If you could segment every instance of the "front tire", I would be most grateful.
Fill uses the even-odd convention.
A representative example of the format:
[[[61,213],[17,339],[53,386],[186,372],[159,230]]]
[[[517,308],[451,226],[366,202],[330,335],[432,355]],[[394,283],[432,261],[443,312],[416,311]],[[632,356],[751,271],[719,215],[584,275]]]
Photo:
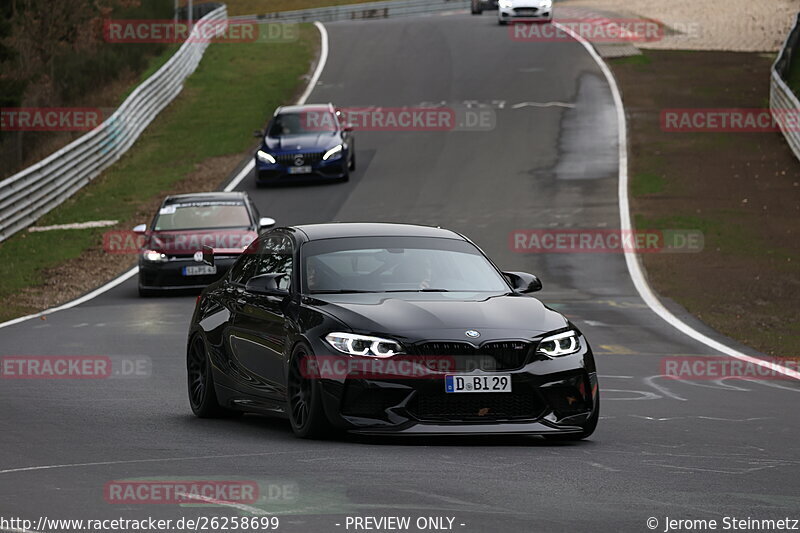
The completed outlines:
[[[332,434],[332,427],[326,416],[322,403],[320,383],[318,379],[308,376],[308,367],[303,365],[304,358],[311,357],[311,351],[306,346],[301,344],[295,350],[290,365],[287,391],[290,423],[295,434],[298,438],[315,439],[323,438]]]
[[[212,374],[210,361],[205,343],[201,336],[197,334],[190,344],[187,354],[187,380],[189,400],[192,411],[198,418],[216,418],[240,415],[241,413],[223,408],[218,403]]]

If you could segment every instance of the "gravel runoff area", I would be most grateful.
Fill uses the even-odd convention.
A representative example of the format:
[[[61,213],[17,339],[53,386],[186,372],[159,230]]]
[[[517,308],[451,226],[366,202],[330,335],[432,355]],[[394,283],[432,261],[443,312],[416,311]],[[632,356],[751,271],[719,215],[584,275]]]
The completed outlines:
[[[557,9],[577,7],[590,8],[615,13],[622,17],[640,17],[658,20],[670,29],[662,40],[646,43],[635,43],[640,48],[647,49],[758,52],[773,52],[779,50],[800,9],[800,0],[574,0],[565,0],[557,5]]]

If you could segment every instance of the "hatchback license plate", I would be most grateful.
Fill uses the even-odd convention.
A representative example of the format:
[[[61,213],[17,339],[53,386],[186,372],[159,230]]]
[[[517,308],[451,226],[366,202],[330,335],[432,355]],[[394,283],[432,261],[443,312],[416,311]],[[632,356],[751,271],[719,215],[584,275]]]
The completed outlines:
[[[489,375],[445,375],[445,388],[447,393],[480,393],[503,392],[512,392],[511,374],[493,374]]]
[[[198,266],[187,266],[183,268],[183,276],[190,276],[207,275],[216,274],[217,271],[216,266],[204,265]]]

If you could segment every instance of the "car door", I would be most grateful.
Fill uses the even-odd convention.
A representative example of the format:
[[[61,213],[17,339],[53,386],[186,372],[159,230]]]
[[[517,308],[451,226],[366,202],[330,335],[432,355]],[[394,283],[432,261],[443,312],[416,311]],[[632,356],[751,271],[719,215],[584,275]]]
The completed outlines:
[[[240,258],[234,263],[220,284],[209,290],[209,297],[218,305],[218,310],[214,313],[213,324],[204,326],[207,331],[213,327],[216,331],[221,329],[221,338],[214,344],[218,347],[225,366],[230,369],[230,375],[246,385],[248,381],[240,366],[233,350],[232,338],[235,334],[234,319],[244,303],[244,288],[247,281],[253,276],[257,259],[257,250],[260,245],[259,241],[254,241],[242,254]],[[219,322],[219,327],[215,324]]]
[[[256,394],[270,400],[280,400],[285,397],[284,374],[284,350],[288,337],[287,312],[288,298],[252,293],[243,288],[237,299],[237,307],[233,319],[233,330],[231,336],[231,347],[238,364],[247,376],[249,388]],[[292,277],[293,261],[293,242],[288,236],[279,232],[262,235],[252,276],[267,274],[287,273],[278,285],[289,290]]]

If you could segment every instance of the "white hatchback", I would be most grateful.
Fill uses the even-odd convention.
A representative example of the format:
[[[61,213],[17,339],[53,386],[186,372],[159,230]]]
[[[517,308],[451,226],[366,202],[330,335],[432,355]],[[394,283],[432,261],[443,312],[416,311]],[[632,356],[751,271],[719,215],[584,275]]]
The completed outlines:
[[[553,15],[553,0],[499,0],[498,5],[498,18],[499,24],[506,24],[510,21],[535,22],[548,22],[552,21]]]

